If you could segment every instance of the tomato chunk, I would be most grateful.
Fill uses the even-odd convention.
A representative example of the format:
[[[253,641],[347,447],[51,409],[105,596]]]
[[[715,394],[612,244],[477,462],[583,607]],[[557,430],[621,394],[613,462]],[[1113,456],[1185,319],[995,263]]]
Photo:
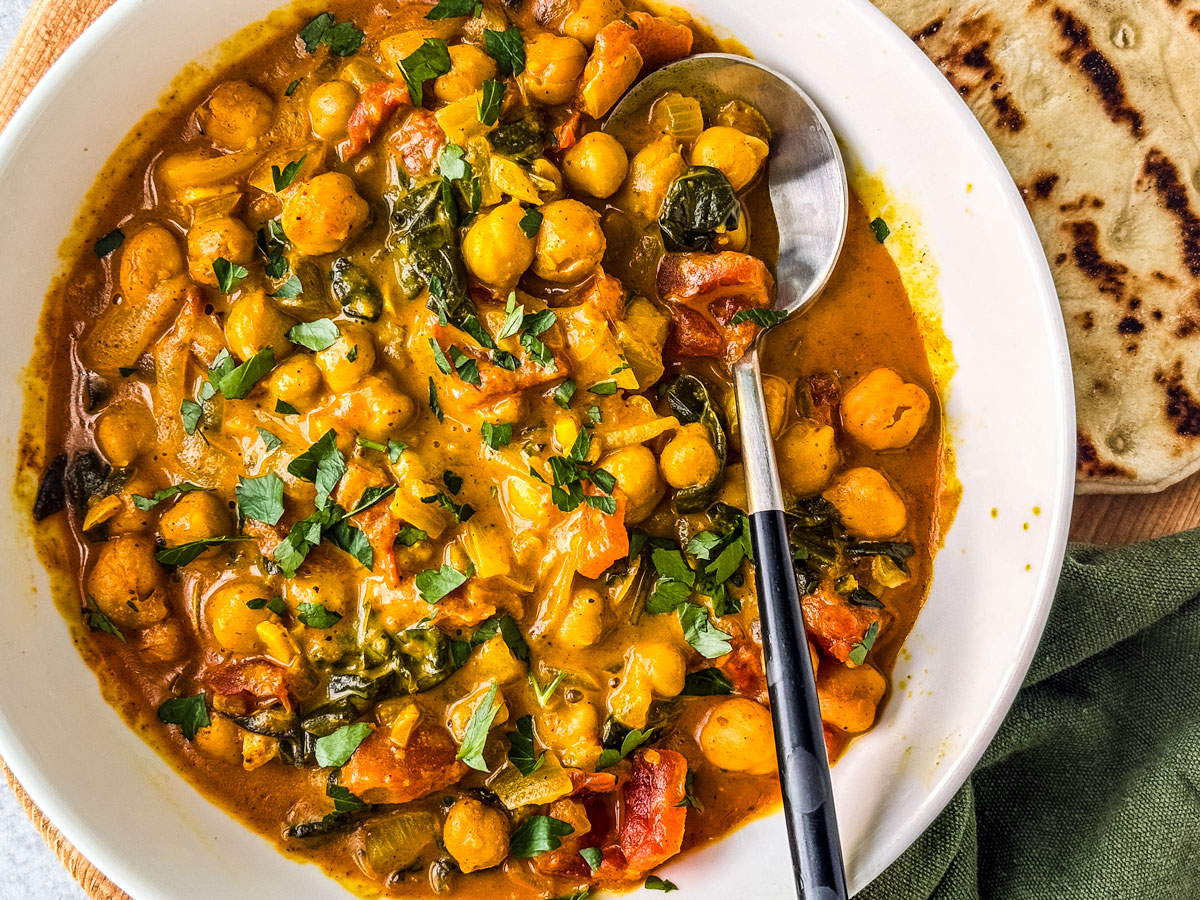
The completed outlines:
[[[226,664],[209,670],[204,677],[205,683],[217,694],[225,698],[228,707],[237,708],[244,714],[277,702],[290,710],[293,706],[292,695],[289,687],[288,670],[264,660],[244,660]]]
[[[667,350],[677,357],[704,357],[721,359],[730,366],[742,357],[760,328],[752,322],[733,323],[734,317],[743,310],[770,307],[774,299],[774,280],[763,261],[746,254],[726,251],[718,253],[671,253],[662,257],[657,274],[658,293],[672,313],[673,322]]]
[[[337,148],[339,157],[343,162],[358,155],[371,143],[380,128],[400,107],[411,104],[407,88],[402,82],[381,81],[373,84],[365,90],[358,104],[352,112],[347,126],[348,136]]]
[[[801,604],[806,629],[810,640],[826,653],[842,663],[847,661],[854,646],[860,643],[873,622],[878,622],[883,627],[881,611],[851,604],[828,583],[823,582],[816,590],[802,597]]]
[[[634,757],[632,774],[622,789],[624,808],[617,844],[624,859],[624,871],[618,874],[622,880],[634,879],[660,865],[680,852],[684,836],[687,808],[680,805],[686,793],[687,761],[680,753],[667,750],[650,749],[639,753]],[[606,853],[602,872],[609,862],[610,855]]]
[[[393,741],[388,729],[377,729],[361,744],[341,771],[340,782],[365,802],[397,804],[411,801],[456,783],[467,773],[466,766],[455,759],[457,748],[444,728],[431,725],[418,725],[403,745]]]
[[[616,511],[610,515],[587,504],[581,505],[568,522],[567,532],[572,535],[578,551],[576,570],[587,578],[598,578],[614,563],[629,555],[629,535],[624,523],[626,496],[616,487],[611,495],[616,502]],[[590,484],[584,491],[589,496],[604,496]]]

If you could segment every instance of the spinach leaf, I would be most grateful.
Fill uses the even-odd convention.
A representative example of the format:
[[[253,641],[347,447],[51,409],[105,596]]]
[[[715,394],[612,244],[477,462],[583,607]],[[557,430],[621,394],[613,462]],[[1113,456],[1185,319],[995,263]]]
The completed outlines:
[[[383,298],[377,286],[366,272],[347,258],[339,258],[333,263],[331,277],[331,287],[333,295],[342,306],[343,313],[353,318],[372,322],[377,320],[383,311]]]
[[[741,216],[741,208],[735,191],[725,175],[718,169],[706,166],[692,166],[672,183],[667,193],[659,219],[659,224],[666,249],[671,252],[692,252],[713,250],[713,240],[719,231],[733,231],[739,227]]]
[[[467,290],[467,276],[461,253],[458,234],[445,207],[440,179],[416,186],[394,204],[391,220],[390,245],[399,257],[401,282],[412,297],[424,290],[429,290],[428,308],[437,314],[442,322],[463,329],[470,322],[478,323],[475,306]]]
[[[718,668],[710,667],[690,673],[686,676],[682,696],[710,696],[729,695],[733,693],[733,686],[727,676]]]
[[[437,4],[426,14],[425,18],[431,20],[468,16],[479,17],[482,11],[482,0],[438,0]]]
[[[94,249],[95,255],[101,259],[107,257],[120,247],[124,242],[125,236],[121,229],[117,228],[95,242]]]
[[[531,111],[522,118],[501,126],[487,136],[495,153],[529,164],[544,153],[547,141],[547,131],[545,123],[540,112]]]

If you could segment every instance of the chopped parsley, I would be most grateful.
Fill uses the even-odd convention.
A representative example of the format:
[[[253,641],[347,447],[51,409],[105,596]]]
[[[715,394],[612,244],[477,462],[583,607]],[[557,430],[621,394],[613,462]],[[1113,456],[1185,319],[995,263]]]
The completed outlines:
[[[498,681],[493,680],[487,694],[473,712],[467,724],[462,742],[455,758],[469,767],[487,773],[489,768],[482,755],[491,728],[500,708],[496,701],[498,689]]]
[[[366,723],[355,723],[343,726],[331,734],[318,738],[315,742],[315,754],[318,765],[322,767],[340,767],[345,764],[359,747],[373,731],[372,726]]]
[[[214,274],[217,279],[220,291],[225,294],[229,294],[236,290],[243,280],[248,277],[249,271],[243,266],[232,263],[224,257],[218,257],[213,261],[212,268]]]
[[[513,438],[513,423],[496,423],[484,422],[481,427],[481,436],[484,444],[495,451],[510,444]]]
[[[532,239],[536,237],[539,231],[544,218],[542,212],[536,208],[530,208],[525,213],[519,224],[523,232],[528,238]]]
[[[289,463],[287,471],[295,477],[315,484],[317,493],[316,502],[319,510],[328,506],[330,496],[347,469],[345,458],[338,447],[336,430],[330,429],[315,443]]]
[[[468,16],[477,17],[481,15],[483,5],[481,0],[438,0],[435,6],[426,14],[425,18],[431,20]]]
[[[665,892],[670,892],[677,891],[678,887],[673,882],[666,880],[654,875],[650,875],[646,877],[645,888],[648,890],[655,890]]]
[[[186,740],[194,740],[198,731],[211,724],[207,708],[205,692],[202,692],[196,696],[170,699],[164,702],[157,710],[157,717],[164,724],[178,726]]]
[[[207,491],[212,489],[185,482],[158,491],[150,498],[134,494],[131,498],[134,505],[138,510],[147,511],[152,509],[165,500],[177,495],[185,493]]]
[[[654,728],[643,731],[635,729],[628,732],[624,737],[619,748],[607,748],[603,750],[597,763],[597,770],[608,768],[625,758],[632,752],[651,738]]]
[[[887,223],[881,217],[877,217],[868,224],[876,239],[880,244],[884,243],[890,235],[891,231]]]
[[[100,610],[93,607],[84,607],[82,611],[85,622],[88,626],[90,631],[105,633],[115,636],[123,643],[127,643],[126,638],[110,617]],[[94,604],[95,600],[89,597],[89,601]]]
[[[446,596],[464,584],[473,573],[473,566],[469,566],[467,572],[462,572],[448,564],[443,564],[440,569],[421,572],[415,577],[415,582],[422,600],[432,605],[438,603]]]
[[[537,815],[530,818],[513,833],[510,840],[510,849],[515,859],[529,859],[557,849],[561,846],[561,839],[575,832],[574,828],[566,822],[544,815]]]
[[[286,336],[291,341],[313,351],[318,352],[325,350],[337,342],[341,335],[338,327],[330,318],[324,318],[309,322],[301,322],[289,329]]]
[[[873,647],[877,638],[879,630],[879,622],[877,620],[872,622],[865,634],[861,642],[854,645],[849,654],[849,660],[857,666],[863,664],[869,652]]]
[[[283,496],[284,486],[282,479],[273,472],[259,478],[249,478],[241,477],[235,490],[240,510],[245,517],[272,526],[276,525],[284,514]]]
[[[538,705],[543,708],[547,706],[551,698],[561,682],[567,677],[567,671],[559,671],[549,684],[544,687],[540,684],[536,676],[531,672],[528,677]]]
[[[324,605],[305,602],[299,604],[297,617],[300,622],[309,627],[319,629],[331,628],[342,618],[341,614],[328,610]]]
[[[553,398],[558,405],[565,409],[569,409],[571,400],[576,392],[577,388],[576,382],[572,379],[568,378],[555,390]]]
[[[501,107],[507,88],[507,83],[487,78],[483,83],[480,98],[477,104],[477,116],[479,121],[486,125],[495,125],[498,120]]]
[[[360,48],[366,36],[352,21],[337,22],[330,12],[323,12],[311,21],[298,33],[307,53],[312,54],[322,45],[326,45],[334,55],[345,58],[354,55]]]
[[[272,165],[271,172],[275,193],[281,193],[293,184],[300,170],[307,158],[307,154],[298,159],[288,163],[282,170],[277,166]]]
[[[769,328],[782,322],[787,318],[788,314],[785,310],[754,308],[738,310],[731,319],[731,325],[739,325],[746,322],[751,322],[763,328]]]
[[[545,753],[537,754],[535,750],[532,720],[532,716],[522,716],[516,722],[516,731],[508,733],[509,747],[507,755],[508,760],[520,771],[522,775],[527,777],[540,768],[545,762]]]
[[[228,543],[241,542],[251,540],[246,537],[214,537],[195,541],[172,547],[161,549],[155,553],[155,559],[164,565],[177,567],[189,564],[204,552],[212,547]]]
[[[496,62],[500,74],[505,77],[519,75],[524,71],[526,63],[525,44],[519,28],[513,27],[503,31],[485,29],[485,50]]]
[[[410,55],[399,62],[400,71],[408,89],[410,98],[414,106],[421,106],[423,102],[423,86],[425,82],[450,72],[452,65],[446,41],[436,38],[429,38],[424,40],[421,46]]]
[[[438,398],[436,386],[433,378],[431,375],[428,382],[429,394],[429,406],[435,417],[439,423],[444,422],[444,413],[442,409]]]

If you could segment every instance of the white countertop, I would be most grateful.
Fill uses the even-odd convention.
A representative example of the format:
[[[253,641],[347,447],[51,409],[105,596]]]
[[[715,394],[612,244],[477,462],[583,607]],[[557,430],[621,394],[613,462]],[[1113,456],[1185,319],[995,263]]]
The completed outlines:
[[[47,846],[19,806],[14,796],[0,780],[0,900],[86,900],[85,895]],[[0,0],[0,54],[6,52],[32,0]]]

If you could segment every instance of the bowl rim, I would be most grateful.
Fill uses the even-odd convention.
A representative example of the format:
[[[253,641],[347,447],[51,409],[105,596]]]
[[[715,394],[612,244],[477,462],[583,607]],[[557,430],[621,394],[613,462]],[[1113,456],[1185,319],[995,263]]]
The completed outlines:
[[[875,864],[861,869],[850,890],[857,893],[886,869],[928,828],[966,781],[994,737],[1016,697],[1036,651],[1050,611],[1068,540],[1075,485],[1075,401],[1069,351],[1063,319],[1049,264],[1031,218],[1016,185],[985,130],[940,71],[896,25],[867,0],[827,0],[832,4],[852,7],[889,47],[889,52],[899,53],[923,75],[920,92],[942,104],[987,160],[1003,194],[1005,205],[1019,225],[1019,238],[1027,258],[1021,263],[1034,269],[1044,326],[1050,330],[1055,385],[1062,390],[1058,408],[1057,493],[1051,513],[1050,536],[1042,548],[1039,582],[1029,590],[1035,598],[1005,678],[980,721],[904,828],[870,854]],[[27,793],[68,842],[118,886],[148,887],[126,856],[110,853],[105,843],[74,812],[72,802],[44,777],[34,756],[8,729],[0,714],[0,755]],[[0,133],[0,171],[19,149],[24,128],[42,114],[53,94],[72,81],[96,50],[155,0],[116,0],[70,45],[38,81]],[[209,48],[198,48],[193,60],[202,58]],[[151,889],[137,897],[158,895]],[[237,29],[252,23],[238,21]]]

